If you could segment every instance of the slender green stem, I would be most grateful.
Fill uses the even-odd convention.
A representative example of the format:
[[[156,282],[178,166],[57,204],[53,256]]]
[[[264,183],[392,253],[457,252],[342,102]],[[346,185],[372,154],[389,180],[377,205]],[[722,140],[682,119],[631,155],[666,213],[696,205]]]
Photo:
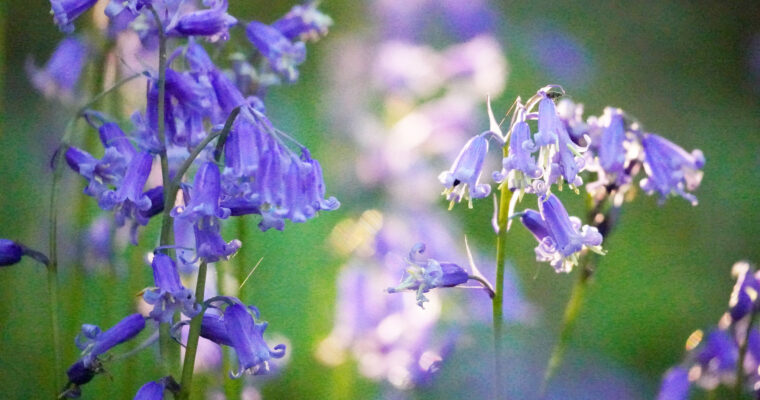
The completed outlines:
[[[49,307],[50,317],[54,359],[54,388],[53,392],[56,398],[64,383],[61,378],[63,369],[62,365],[60,330],[59,331],[58,304],[58,279],[56,271],[52,268],[48,268],[47,273],[49,296]]]
[[[181,386],[180,392],[178,398],[183,400],[188,399],[191,390],[195,361],[201,326],[203,312],[205,311],[205,306],[199,314],[194,317],[190,324],[190,329],[187,341],[185,356],[182,373]],[[200,265],[198,273],[196,288],[196,300],[202,303],[204,298],[207,265],[204,260]]]
[[[503,296],[507,246],[507,225],[508,221],[509,205],[512,194],[506,183],[501,185],[499,206],[497,218],[497,222],[499,229],[497,236],[496,275],[496,279],[494,291],[494,295],[492,299],[493,309],[493,331],[494,341],[495,375],[494,386],[496,399],[502,399],[506,398],[504,389],[502,373],[503,369],[502,333],[503,329]],[[506,156],[507,149],[505,147],[504,151]]]
[[[544,376],[541,388],[541,393],[544,393],[550,380],[563,360],[564,354],[573,332],[575,324],[585,297],[588,280],[591,274],[586,261],[584,262],[580,269],[578,278],[572,290],[570,299],[565,309],[559,339],[557,343],[554,347]],[[589,260],[589,255],[585,255],[584,260]]]
[[[164,210],[162,216],[162,223],[159,241],[159,246],[163,247],[162,251],[169,252],[167,246],[171,243],[172,223],[171,210],[175,201],[176,191],[172,185],[169,173],[168,159],[166,149],[165,124],[165,101],[167,57],[166,38],[161,19],[157,12],[152,6],[147,6],[158,26],[159,44],[158,91],[157,118],[157,133],[160,149],[159,153],[161,166],[164,200]],[[160,332],[159,349],[167,374],[171,374],[175,364],[179,357],[179,353],[173,346],[167,327],[161,325]]]
[[[736,382],[734,390],[734,398],[738,400],[742,400],[744,380],[744,363],[746,356],[748,344],[748,337],[755,319],[756,314],[753,310],[750,315],[746,330],[744,333],[744,339],[739,348],[739,357],[736,369]]]
[[[55,387],[54,390],[57,398],[58,391],[63,387],[61,376],[63,370],[62,363],[62,349],[59,324],[59,305],[58,294],[59,292],[57,270],[58,261],[57,254],[57,226],[58,218],[56,205],[57,201],[58,183],[60,179],[62,172],[60,165],[67,146],[63,145],[59,150],[54,157],[53,163],[54,169],[50,199],[50,213],[49,217],[50,221],[49,238],[49,262],[47,266],[47,276],[49,296],[49,308],[50,318],[55,370],[53,375]]]

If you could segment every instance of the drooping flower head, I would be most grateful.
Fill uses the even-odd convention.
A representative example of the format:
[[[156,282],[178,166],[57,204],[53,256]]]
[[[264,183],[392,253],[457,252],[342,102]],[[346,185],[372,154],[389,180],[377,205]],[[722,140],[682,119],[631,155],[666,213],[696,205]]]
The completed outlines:
[[[255,323],[254,316],[258,318],[258,311],[254,308],[250,308],[237,303],[227,306],[221,319],[217,316],[205,315],[202,324],[202,336],[219,344],[230,345],[234,348],[238,357],[239,366],[238,371],[230,375],[236,379],[244,374],[253,375],[267,374],[270,370],[269,361],[274,358],[282,358],[285,353],[285,346],[281,344],[275,346],[271,351],[263,338],[263,334],[267,326],[267,322]]]
[[[189,317],[193,317],[200,311],[201,306],[195,302],[195,296],[193,292],[183,286],[180,280],[178,270],[173,260],[168,255],[161,253],[155,253],[152,263],[155,287],[144,290],[143,297],[146,302],[154,307],[149,316],[153,319],[161,323],[167,323],[171,322],[175,312],[180,311]]]
[[[5,239],[0,239],[0,266],[7,266],[12,265],[18,263],[21,259],[24,253],[22,246],[11,240]]]
[[[303,42],[292,42],[278,30],[275,28],[257,21],[251,21],[246,28],[246,33],[248,38],[262,55],[269,63],[273,71],[277,73],[286,83],[292,83],[298,79],[298,73],[297,66],[304,62],[306,55],[306,49]]]
[[[405,290],[412,290],[417,292],[417,304],[423,308],[423,303],[428,301],[424,294],[435,288],[452,287],[466,283],[469,279],[469,274],[463,269],[457,265],[449,262],[439,262],[434,259],[424,259],[421,257],[425,250],[425,245],[421,243],[417,243],[411,250],[407,261],[409,265],[406,270],[401,282],[398,286],[386,289],[390,293],[396,293]]]
[[[553,98],[558,96],[557,92],[564,93],[561,87],[555,85],[546,87],[538,91],[537,95],[540,99],[538,103],[538,130],[534,138],[535,144],[541,148],[539,158],[541,167],[544,171],[544,178],[548,187],[555,183],[561,184],[563,179],[573,187],[579,187],[583,182],[578,174],[583,170],[585,162],[581,154],[586,149],[579,146],[571,139],[566,125],[559,116]]]
[[[578,254],[584,247],[596,252],[601,252],[602,237],[596,228],[586,225],[582,225],[580,220],[576,217],[570,217],[562,204],[556,196],[551,194],[541,196],[538,201],[540,213],[533,210],[526,210],[521,218],[525,227],[529,229],[540,243],[535,249],[537,261],[548,262],[554,267],[557,272],[570,272],[573,266],[578,264]]]
[[[208,37],[210,41],[227,40],[229,28],[237,23],[237,19],[227,14],[228,4],[228,0],[215,0],[215,5],[211,8],[188,13],[178,18],[175,23],[166,28],[169,35],[186,36],[203,36]]]
[[[104,372],[101,362],[98,357],[117,345],[132,339],[145,328],[145,318],[140,314],[133,314],[126,317],[109,329],[103,332],[98,326],[89,324],[82,325],[81,333],[75,339],[76,346],[82,351],[82,357],[69,367],[66,372],[70,384],[61,395],[70,398],[77,398],[82,394],[79,387],[91,381],[95,375]]]
[[[114,326],[103,332],[98,326],[89,324],[84,324],[80,333],[76,339],[76,345],[82,352],[82,360],[85,367],[91,367],[96,361],[97,357],[119,344],[128,341],[141,332],[145,325],[145,318],[140,314],[133,314],[124,318]]]
[[[664,202],[665,198],[672,193],[680,196],[689,201],[695,206],[697,202],[697,197],[686,191],[693,191],[700,185],[703,174],[702,169],[706,160],[701,150],[697,149],[689,153],[675,144],[655,134],[644,134],[642,140],[644,155],[644,166],[648,177],[640,182],[641,188],[649,194],[656,192],[660,195],[660,201]]]
[[[530,128],[527,122],[524,107],[518,102],[515,122],[511,129],[509,136],[509,144],[507,156],[502,159],[502,171],[497,171],[493,173],[493,178],[498,184],[505,181],[509,189],[513,191],[518,190],[520,197],[524,191],[533,191],[532,186],[532,181],[538,179],[543,175],[543,171],[538,165],[533,153],[537,151],[538,147],[531,138]],[[494,118],[489,101],[489,118],[493,129],[498,126]]]
[[[310,0],[304,4],[295,6],[284,16],[273,23],[272,27],[278,30],[289,40],[316,40],[326,35],[329,27],[334,23],[331,18],[317,9],[318,1]]]
[[[472,199],[483,198],[490,194],[491,188],[489,184],[480,184],[479,181],[486,155],[488,151],[488,138],[491,134],[489,130],[472,138],[467,142],[455,160],[450,170],[442,172],[439,176],[439,181],[443,184],[445,188],[443,193],[452,206],[454,202],[458,202],[465,198],[469,199],[469,206],[472,207]]]

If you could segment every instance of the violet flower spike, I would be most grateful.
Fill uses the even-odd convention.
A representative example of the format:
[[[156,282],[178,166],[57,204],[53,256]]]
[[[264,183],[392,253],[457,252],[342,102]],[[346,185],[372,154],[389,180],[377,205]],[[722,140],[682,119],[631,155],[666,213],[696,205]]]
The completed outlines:
[[[439,176],[439,180],[445,187],[443,194],[450,203],[450,208],[452,208],[454,203],[461,201],[462,198],[467,198],[469,207],[472,208],[472,199],[487,197],[490,193],[491,189],[490,185],[478,183],[488,149],[488,136],[492,135],[491,131],[487,131],[472,138],[467,142],[455,160],[450,170],[442,172]]]
[[[155,306],[148,316],[160,323],[170,323],[176,311],[180,311],[191,318],[201,311],[201,305],[196,303],[194,293],[182,285],[176,265],[169,255],[161,253],[155,253],[152,264],[155,287],[148,289],[143,292],[143,297],[146,303]]]
[[[256,323],[247,308],[237,303],[226,307],[223,318],[230,342],[232,343],[238,357],[239,367],[237,372],[229,374],[233,378],[238,378],[244,374],[255,375],[265,374],[269,372],[269,361],[274,358],[282,358],[285,354],[285,345],[281,344],[275,346],[271,351],[262,337],[268,323]]]
[[[696,149],[689,153],[675,144],[655,134],[644,134],[642,140],[644,155],[644,166],[648,177],[639,182],[641,187],[648,195],[658,191],[660,198],[660,203],[664,202],[665,198],[672,193],[680,196],[689,201],[696,206],[698,202],[696,196],[686,191],[694,191],[701,182],[703,174],[702,170],[705,160],[702,150]]]
[[[439,262],[433,259],[424,259],[420,257],[425,250],[425,244],[419,243],[412,248],[406,261],[409,265],[401,282],[398,286],[386,289],[388,293],[395,293],[407,290],[413,290],[417,292],[417,305],[424,309],[423,303],[429,301],[423,294],[435,288],[452,287],[466,283],[469,279],[469,274],[459,266],[453,263],[447,262]]]

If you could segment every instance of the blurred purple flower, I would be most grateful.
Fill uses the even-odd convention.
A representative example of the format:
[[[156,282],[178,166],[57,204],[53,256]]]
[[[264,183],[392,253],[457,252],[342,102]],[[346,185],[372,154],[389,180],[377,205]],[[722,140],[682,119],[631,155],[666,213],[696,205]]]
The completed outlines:
[[[88,49],[86,44],[74,35],[63,39],[58,45],[48,61],[42,69],[38,68],[32,59],[28,58],[25,65],[26,71],[34,87],[48,97],[58,97],[64,100],[73,100],[75,88],[87,59]]]

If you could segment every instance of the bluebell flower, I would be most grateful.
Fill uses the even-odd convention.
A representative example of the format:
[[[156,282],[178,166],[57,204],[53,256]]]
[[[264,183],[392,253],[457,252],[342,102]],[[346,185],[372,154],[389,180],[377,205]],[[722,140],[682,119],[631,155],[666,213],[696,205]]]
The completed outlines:
[[[233,348],[233,343],[230,341],[226,326],[222,316],[219,315],[206,313],[202,318],[200,336],[220,345],[225,345]]]
[[[281,344],[275,346],[271,351],[263,338],[263,334],[267,326],[267,322],[256,323],[249,309],[239,304],[231,304],[225,310],[223,319],[229,341],[233,346],[237,354],[239,365],[237,372],[231,373],[232,377],[236,378],[246,374],[254,375],[265,374],[269,372],[269,360],[283,357],[285,353],[285,345]]]
[[[225,145],[224,198],[221,205],[230,208],[232,215],[259,214],[263,217],[259,227],[265,231],[271,228],[283,230],[285,218],[298,223],[316,216],[319,211],[337,209],[340,204],[334,197],[325,198],[325,185],[320,164],[317,160],[312,159],[308,149],[302,146],[300,157],[296,155],[275,137],[278,133],[265,116],[256,110],[243,110],[236,121]]]
[[[417,243],[411,250],[407,261],[409,265],[406,269],[401,282],[398,286],[386,289],[390,293],[395,293],[406,290],[413,290],[417,292],[417,304],[422,308],[424,303],[428,301],[424,294],[435,288],[452,287],[466,283],[469,279],[469,274],[459,266],[453,263],[447,262],[439,262],[433,258],[423,259],[421,256],[425,249],[425,245],[421,243]]]
[[[139,15],[138,8],[142,8],[142,3],[134,0],[110,0],[103,13],[109,18],[109,27],[108,32],[110,36],[114,36],[120,32],[128,28],[130,24]]]
[[[9,266],[18,263],[21,259],[24,254],[24,250],[22,246],[11,240],[7,239],[0,239],[0,266]]]
[[[192,222],[198,221],[204,218],[215,218],[226,219],[230,214],[230,210],[219,205],[221,193],[221,176],[218,168],[214,162],[206,162],[199,167],[195,175],[194,182],[189,198],[189,202],[184,206],[177,206],[172,212],[172,216],[179,218],[185,218]]]
[[[472,199],[481,198],[488,196],[491,190],[490,185],[478,183],[488,149],[488,137],[491,131],[487,131],[472,138],[467,142],[455,160],[450,170],[441,173],[438,178],[445,188],[443,193],[452,206],[454,202],[459,202],[463,198],[469,198],[469,207],[472,207]]]
[[[689,396],[689,392],[690,384],[688,376],[688,372],[685,368],[679,367],[673,367],[666,372],[660,387],[656,400],[687,400]]]
[[[584,247],[596,252],[602,253],[601,247],[602,237],[596,228],[586,225],[581,226],[580,220],[576,217],[569,217],[563,205],[556,196],[550,194],[541,196],[539,200],[540,215],[533,210],[526,210],[521,219],[523,223],[538,240],[539,244],[535,249],[537,260],[543,262],[549,262],[557,272],[570,272],[573,266],[578,264],[578,254]]]
[[[185,207],[179,206],[172,211],[172,215],[179,219],[185,220],[193,224],[196,246],[196,257],[210,262],[226,259],[237,251],[241,245],[239,240],[235,240],[225,243],[220,233],[220,225],[218,219],[230,216],[230,209],[220,206],[221,186],[219,168],[212,162],[205,162],[198,170],[195,176],[194,183],[188,202]]]
[[[208,74],[212,86],[221,112],[216,122],[223,123],[231,112],[237,107],[246,104],[247,100],[233,82],[219,70],[210,70]]]
[[[134,400],[164,400],[164,392],[165,388],[163,384],[159,383],[160,382],[151,381],[142,386],[135,395]]]
[[[141,152],[134,156],[128,165],[127,170],[122,181],[117,189],[105,191],[99,200],[99,206],[105,210],[115,209],[115,213],[116,221],[119,226],[123,225],[127,217],[139,220],[141,215],[140,212],[150,210],[152,206],[151,199],[143,193],[143,189],[147,181],[151,169],[153,158],[149,153]]]
[[[42,69],[37,68],[31,58],[26,61],[26,71],[34,87],[48,97],[57,96],[65,100],[73,100],[74,90],[79,80],[83,68],[87,59],[88,49],[86,44],[79,38],[73,36],[64,38],[58,45],[48,61]]]
[[[137,130],[138,134],[138,142],[144,150],[157,153],[164,149],[167,143],[158,143],[158,114],[159,92],[158,83],[157,79],[153,78],[148,80],[148,86],[146,104],[145,118],[147,125]],[[171,99],[170,91],[166,90],[164,96],[164,103],[165,109],[164,116],[165,136],[168,143],[174,143],[180,145],[185,144],[175,139],[177,130],[174,112],[175,107]]]
[[[732,269],[732,273],[737,279],[730,297],[729,304],[729,313],[733,321],[737,321],[741,319],[758,308],[758,297],[760,294],[760,283],[757,278],[754,270],[749,263],[743,261],[735,263]]]
[[[736,341],[727,330],[719,329],[715,329],[708,334],[706,338],[696,350],[694,356],[694,362],[701,366],[699,380],[702,385],[708,387],[714,387],[719,382],[726,381],[730,381],[735,377],[736,365],[738,361],[739,353],[738,347]]]
[[[317,9],[318,1],[308,1],[304,4],[295,6],[284,16],[273,23],[272,27],[276,29],[289,40],[316,40],[326,35],[329,27],[334,23],[331,18]]]
[[[534,138],[536,145],[541,147],[541,153],[539,157],[543,169],[549,173],[544,176],[547,186],[556,183],[561,183],[561,178],[576,188],[584,183],[578,175],[586,163],[580,153],[586,150],[573,142],[568,132],[565,124],[559,117],[554,102],[546,90],[542,89],[538,93],[540,100],[538,106],[538,130]]]
[[[229,259],[229,257],[236,253],[241,246],[241,242],[235,238],[229,242],[225,242],[221,235],[220,230],[221,226],[215,218],[204,218],[195,223],[193,227],[195,236],[197,257],[208,262],[214,262]]]
[[[531,139],[530,128],[526,122],[520,121],[513,126],[509,142],[508,155],[502,160],[503,170],[500,172],[494,172],[493,178],[498,184],[506,180],[510,190],[530,188],[530,181],[541,177],[543,172],[538,166],[532,153],[536,151],[538,148]]]
[[[189,317],[193,317],[201,310],[201,305],[195,302],[195,296],[193,292],[182,285],[176,265],[169,255],[161,253],[155,253],[152,264],[155,287],[147,289],[143,292],[143,297],[146,303],[154,306],[153,310],[150,312],[149,317],[161,323],[170,323],[176,311],[180,311]]]
[[[626,150],[624,144],[626,140],[624,121],[621,111],[607,107],[605,110],[606,124],[605,124],[598,149],[598,156],[600,165],[607,175],[620,176],[625,174]]]
[[[206,36],[212,41],[223,40],[227,40],[229,36],[228,32],[229,28],[237,24],[237,19],[227,14],[228,4],[227,0],[215,0],[216,3],[213,8],[191,12],[180,17],[172,24],[166,28],[168,35],[191,36]]]
[[[695,190],[699,186],[703,174],[701,170],[706,162],[701,150],[697,149],[689,153],[675,144],[655,134],[643,134],[642,143],[644,154],[644,166],[648,177],[640,182],[641,188],[649,194],[657,191],[660,196],[660,202],[664,202],[665,198],[672,193],[680,196],[696,205],[698,200],[693,194],[686,192]]]
[[[98,0],[50,0],[51,4],[51,12],[53,15],[55,24],[57,25],[62,32],[69,33],[73,32],[74,28],[73,23],[79,16],[89,10]]]
[[[77,346],[82,352],[82,359],[85,366],[91,366],[98,356],[105,353],[115,346],[131,339],[142,331],[145,326],[145,318],[139,313],[125,317],[114,326],[105,331],[94,325],[84,324],[81,332],[76,339]]]
[[[257,21],[251,21],[246,28],[246,33],[248,38],[262,55],[269,63],[273,71],[279,74],[286,82],[291,83],[298,79],[298,73],[297,66],[305,61],[306,53],[306,49],[304,43],[300,42],[293,43],[278,30],[270,26]]]
[[[336,210],[340,204],[335,197],[325,198],[325,186],[322,173],[322,169],[318,161],[311,158],[310,153],[306,147],[301,147],[301,159],[293,159],[289,175],[286,182],[286,201],[281,207],[287,211],[286,217],[295,223],[301,223],[315,216],[319,210]]]
[[[144,192],[144,195],[150,199],[151,203],[151,207],[146,210],[139,210],[139,216],[138,220],[143,219],[147,220],[161,213],[164,209],[163,186],[158,186]]]
[[[177,99],[177,103],[184,108],[190,108],[196,111],[204,111],[208,110],[212,107],[213,93],[210,87],[205,87],[197,82],[192,75],[186,72],[182,73],[178,72],[171,68],[167,68],[166,73],[166,92],[171,96]]]

